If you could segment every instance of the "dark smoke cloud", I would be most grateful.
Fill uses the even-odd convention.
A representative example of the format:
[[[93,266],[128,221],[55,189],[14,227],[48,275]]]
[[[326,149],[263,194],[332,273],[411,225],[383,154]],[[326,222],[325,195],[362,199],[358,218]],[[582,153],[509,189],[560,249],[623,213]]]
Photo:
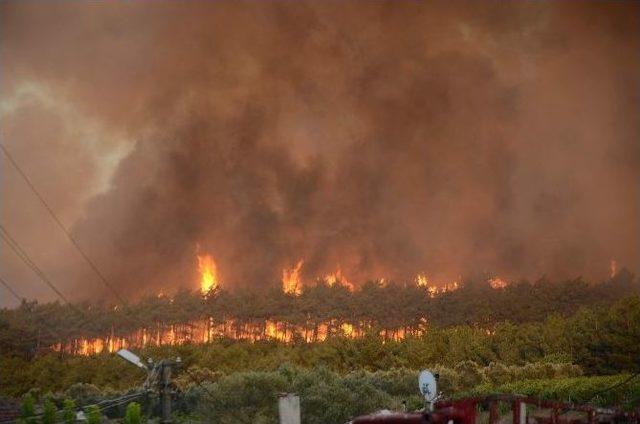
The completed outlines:
[[[124,3],[107,4],[6,2],[1,5],[2,91],[12,95],[27,82],[47,88],[50,104],[41,99],[6,112],[3,138],[73,229],[75,236],[120,290],[130,295],[195,284],[196,249],[212,253],[228,286],[277,284],[282,268],[304,258],[303,274],[309,280],[338,268],[356,282],[371,278],[408,279],[421,271],[442,280],[482,271],[513,278],[542,276],[605,278],[610,260],[640,270],[638,182],[640,150],[638,4],[633,2],[599,3],[378,2]],[[3,161],[3,217],[65,287],[82,296],[95,292],[96,280],[48,225]],[[1,257],[16,278],[25,278],[8,252]],[[61,103],[74,113],[56,111]],[[66,123],[54,138],[51,130]]]

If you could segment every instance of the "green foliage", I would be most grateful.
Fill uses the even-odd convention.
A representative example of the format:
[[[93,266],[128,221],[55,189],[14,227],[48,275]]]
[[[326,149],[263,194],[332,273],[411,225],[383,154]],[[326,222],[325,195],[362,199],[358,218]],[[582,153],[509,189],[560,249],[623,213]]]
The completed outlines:
[[[62,419],[65,424],[72,424],[75,422],[76,412],[76,403],[71,399],[65,399],[63,404]]]
[[[44,404],[42,419],[42,424],[55,424],[56,420],[57,409],[53,401],[49,399],[47,399]]]
[[[35,400],[31,394],[27,393],[24,397],[21,404],[21,417],[25,419],[31,417],[35,414]]]
[[[205,421],[226,423],[239,422],[277,422],[276,398],[278,394],[284,392],[295,393],[300,396],[303,423],[346,422],[356,416],[382,409],[399,409],[402,401],[406,401],[410,408],[417,409],[423,405],[417,390],[417,371],[406,369],[373,372],[362,370],[341,374],[333,372],[324,367],[306,369],[285,365],[274,371],[237,373],[220,378],[217,382],[206,384],[207,392],[196,386],[186,388],[186,396],[191,397],[191,406]],[[506,367],[500,364],[494,364],[487,367],[479,367],[468,361],[458,367],[462,374],[447,368],[438,368],[441,384],[445,375],[449,380],[445,386],[457,388],[452,391],[445,391],[446,398],[480,394],[485,395],[500,392],[522,393],[547,398],[556,398],[566,400],[585,400],[596,391],[621,380],[622,376],[608,377],[597,381],[590,377],[571,377],[576,370],[568,366],[551,364],[556,376],[497,385],[490,382],[498,375],[502,381],[514,378],[526,367]],[[536,369],[542,373],[550,372],[545,364],[534,364],[526,372]],[[622,389],[619,393],[626,393],[626,399],[631,399],[634,394]],[[616,401],[623,398],[608,396],[607,401]],[[470,386],[474,381],[479,382],[479,386]]]
[[[257,342],[218,340],[205,345],[190,345],[151,347],[140,351],[141,356],[162,357],[182,356],[184,365],[198,381],[215,382],[225,375],[247,371],[275,371],[283,362],[306,368],[322,366],[342,374],[357,370],[378,371],[404,369],[442,368],[443,387],[454,390],[472,386],[482,380],[498,384],[532,378],[555,378],[559,375],[571,376],[615,373],[621,371],[634,372],[640,369],[634,358],[640,357],[640,301],[635,296],[606,308],[584,309],[570,317],[551,316],[545,322],[524,324],[499,323],[489,330],[467,326],[432,329],[420,337],[409,337],[401,341],[386,340],[373,334],[357,339],[334,337],[315,343],[283,343],[275,341],[261,341]],[[0,395],[18,397],[37,386],[45,392],[63,392],[79,404],[95,403],[100,396],[100,387],[123,391],[140,384],[144,377],[143,371],[110,354],[104,354],[91,357],[74,357],[48,354],[29,360],[15,356],[0,356],[0,373],[13,384],[0,386]],[[179,387],[189,386],[191,378],[183,375],[176,378]]]
[[[495,393],[511,393],[562,401],[580,403],[591,402],[601,406],[620,405],[630,407],[638,404],[640,397],[640,377],[611,390],[606,390],[627,380],[629,376],[627,373],[622,375],[560,378],[523,380],[497,385],[486,383],[468,391],[457,393],[455,397],[482,396]]]
[[[463,361],[456,365],[454,369],[458,375],[459,381],[459,386],[466,387],[474,387],[479,384],[482,380],[482,375],[479,369],[478,364],[472,361]]]
[[[559,337],[570,329],[562,319],[584,307],[595,308],[638,294],[640,283],[629,271],[622,270],[611,280],[598,284],[588,284],[580,279],[552,282],[543,279],[533,284],[526,281],[518,282],[501,289],[491,289],[486,277],[463,281],[461,289],[431,298],[427,289],[412,283],[390,283],[384,286],[371,281],[352,293],[340,285],[328,286],[322,282],[306,288],[300,297],[285,295],[278,288],[229,291],[218,290],[204,299],[199,292],[180,291],[171,298],[150,296],[127,308],[114,309],[111,305],[45,303],[25,302],[15,309],[0,309],[0,354],[30,359],[37,346],[51,346],[61,342],[70,351],[78,348],[68,341],[79,337],[104,339],[112,334],[125,337],[140,327],[167,329],[170,325],[178,332],[189,332],[189,322],[211,318],[216,325],[231,318],[234,335],[250,336],[248,325],[253,325],[253,331],[267,320],[275,320],[286,325],[306,328],[309,336],[313,338],[320,323],[330,323],[330,335],[336,337],[342,335],[341,324],[348,323],[363,333],[382,334],[391,339],[396,330],[422,330],[427,321],[432,328],[458,327],[467,329],[456,334],[449,334],[448,342],[465,359],[487,364],[496,359],[506,362],[525,362],[542,355],[570,352],[575,338]],[[512,322],[511,327],[503,325],[506,341],[518,340],[517,349],[499,345],[497,350],[486,349],[481,333],[473,330],[490,330],[507,321]],[[601,360],[594,360],[593,366],[604,367],[614,359],[614,363],[624,367],[632,366],[626,356],[613,353]],[[592,347],[606,353],[606,349],[628,344],[628,340],[613,336]],[[612,326],[624,325],[627,319],[634,318],[633,312],[623,306],[615,321],[609,320]],[[522,325],[549,320],[544,332],[538,332],[537,326]],[[90,325],[78,320],[74,308],[81,308]],[[40,332],[44,322],[56,331]],[[93,375],[76,375],[81,382]],[[43,368],[41,372],[50,375],[54,372]]]
[[[66,396],[74,400],[79,405],[95,403],[100,399],[101,395],[101,390],[93,384],[87,383],[75,383],[70,386],[65,392]]]
[[[301,395],[304,422],[343,422],[359,414],[382,408],[398,408],[403,400],[416,409],[422,404],[416,388],[417,370],[428,368],[440,373],[440,389],[449,397],[466,393],[506,391],[570,400],[584,400],[612,376],[596,381],[582,375],[634,372],[640,369],[640,301],[636,295],[610,304],[629,289],[612,282],[594,288],[577,281],[553,286],[543,281],[534,285],[522,283],[498,291],[475,285],[432,299],[422,296],[420,287],[368,284],[355,293],[322,285],[312,288],[299,297],[285,296],[276,291],[263,294],[218,292],[206,299],[183,291],[171,302],[165,299],[147,299],[131,308],[142,316],[152,318],[151,325],[161,319],[176,323],[198,316],[239,316],[238,322],[260,322],[277,313],[276,319],[295,323],[328,321],[366,324],[372,329],[361,339],[333,336],[322,342],[237,341],[222,339],[203,345],[154,346],[137,352],[144,357],[181,357],[191,376],[177,375],[176,383],[184,392],[179,409],[188,421],[194,412],[212,422],[270,422],[277,419],[277,394],[290,391]],[[0,374],[13,384],[0,387],[2,396],[23,397],[23,420],[33,422],[35,403],[43,393],[58,393],[81,405],[93,404],[139,385],[145,377],[144,372],[109,353],[88,357],[53,354],[21,355],[22,343],[2,346],[3,338],[17,337],[14,330],[26,331],[28,341],[29,328],[19,327],[21,321],[45,319],[60,326],[62,334],[102,335],[103,327],[77,329],[65,318],[73,312],[58,304],[28,304],[14,310],[0,310],[0,350],[13,346],[6,354],[0,355]],[[396,327],[418,325],[425,316],[435,323],[425,334],[396,341],[381,335]],[[94,318],[105,325],[115,322],[124,335],[134,329],[117,312],[96,307],[87,313],[102,313]],[[640,400],[640,392],[635,385],[621,391],[600,396],[596,401],[605,406],[609,401],[631,402]],[[557,295],[574,315],[550,315],[542,320],[537,308],[546,312]],[[63,419],[72,423],[73,405],[65,403]],[[515,310],[524,293],[531,293],[524,311]],[[193,384],[192,377],[206,385],[210,394]],[[123,408],[108,411],[114,417],[123,417]],[[515,314],[511,323],[504,320],[507,312]]]
[[[86,414],[87,424],[100,424],[102,421],[102,415],[100,410],[98,406],[96,405],[91,405],[86,408]]]
[[[140,404],[136,402],[132,402],[127,405],[126,414],[125,413],[124,424],[142,424],[142,417],[141,408]]]

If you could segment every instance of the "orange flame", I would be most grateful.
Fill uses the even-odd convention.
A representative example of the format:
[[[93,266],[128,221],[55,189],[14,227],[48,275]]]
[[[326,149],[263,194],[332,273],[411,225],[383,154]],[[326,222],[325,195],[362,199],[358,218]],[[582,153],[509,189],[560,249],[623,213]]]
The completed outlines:
[[[346,287],[349,291],[353,291],[355,287],[347,278],[343,275],[340,267],[338,267],[337,272],[327,275],[324,279],[328,285],[332,287],[337,284],[340,284]]]
[[[207,294],[218,287],[217,267],[214,260],[212,256],[208,254],[203,255],[197,255],[198,263],[198,269],[201,276],[200,283],[201,291],[203,295]]]
[[[416,277],[416,282],[418,286],[423,287],[428,287],[429,285],[428,279],[426,275],[422,274],[418,274]]]
[[[354,328],[352,324],[346,323],[342,323],[340,327],[341,330],[346,337],[353,337],[354,335]]]
[[[425,274],[418,274],[415,279],[416,284],[420,287],[425,287],[430,297],[434,297],[437,295],[457,290],[459,286],[458,282],[456,281],[442,285],[430,285],[430,282],[428,278]]]
[[[283,269],[282,274],[282,288],[284,293],[296,295],[296,296],[301,294],[302,288],[300,277],[300,272],[304,262],[301,258],[293,268],[287,269]]]
[[[614,278],[617,274],[617,261],[614,259],[613,258],[610,262],[610,278]]]
[[[509,284],[507,280],[497,277],[488,280],[490,286],[494,289],[501,289],[507,287]]]

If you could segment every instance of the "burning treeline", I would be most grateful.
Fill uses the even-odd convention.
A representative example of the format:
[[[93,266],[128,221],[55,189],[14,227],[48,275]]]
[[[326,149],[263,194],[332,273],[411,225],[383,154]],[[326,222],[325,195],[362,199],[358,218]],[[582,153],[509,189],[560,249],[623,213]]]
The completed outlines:
[[[87,338],[75,338],[58,343],[52,348],[59,351],[81,355],[97,354],[103,352],[113,352],[124,347],[136,347],[141,348],[149,346],[176,345],[187,343],[205,343],[222,338],[255,341],[262,340],[318,342],[334,336],[355,338],[374,333],[385,339],[400,340],[410,335],[417,336],[427,330],[427,320],[424,316],[412,323],[383,328],[374,319],[349,319],[341,316],[329,317],[324,320],[311,319],[312,311],[308,311],[307,315],[309,319],[302,324],[292,323],[274,316],[247,322],[225,313],[187,322],[169,324],[159,321],[151,328],[139,328],[125,335],[116,335],[115,330],[105,337]],[[202,253],[197,255],[197,265],[199,276],[199,291],[204,303],[215,303],[219,298],[224,302],[225,295],[221,294],[222,286],[215,260],[211,254]],[[300,259],[291,267],[282,270],[281,289],[283,300],[294,302],[303,294],[305,285],[300,274],[305,261]],[[354,292],[355,286],[343,274],[341,267],[337,267],[335,272],[315,280],[315,289],[335,291],[343,296]],[[414,294],[419,297],[425,296],[429,298],[458,289],[460,283],[454,282],[438,285],[431,285],[425,274],[418,274],[413,282],[417,290]],[[495,278],[488,280],[492,288],[506,288],[506,281]],[[156,297],[162,302],[174,303],[175,299],[160,292]],[[372,283],[376,287],[384,289],[387,285],[386,280],[382,278]],[[246,307],[259,309],[259,304],[254,298]]]
[[[194,244],[201,243],[201,253],[213,252],[219,279],[229,288],[256,288],[286,277],[295,293],[297,277],[311,281],[329,274],[357,283],[378,278],[409,282],[424,268],[435,281],[451,281],[482,270],[534,279],[543,274],[559,280],[579,275],[599,281],[610,258],[640,270],[638,182],[638,73],[638,2],[513,2],[490,5],[476,2],[223,2],[146,3],[2,2],[0,33],[2,62],[11,64],[1,76],[3,99],[3,139],[88,255],[123,296],[130,299],[191,284]],[[60,240],[47,218],[24,220],[32,195],[10,175],[3,179],[3,225],[20,229],[19,238],[63,288],[81,299],[96,295],[97,278]],[[9,275],[24,285],[28,297],[46,298],[48,288],[28,284],[34,276],[5,249],[0,249],[0,257]],[[206,284],[216,285],[213,272]]]
[[[636,290],[633,276],[625,270],[619,275],[612,275],[609,282],[589,287],[579,280],[553,284],[543,280],[532,286],[528,283],[512,284],[505,279],[485,276],[477,283],[456,281],[439,285],[431,285],[426,275],[418,274],[413,281],[403,284],[391,283],[382,279],[365,283],[357,288],[347,279],[339,267],[336,272],[306,283],[300,278],[304,261],[300,260],[282,271],[281,287],[263,291],[227,292],[219,278],[215,261],[211,255],[202,253],[196,257],[200,275],[199,289],[195,291],[181,291],[172,295],[160,294],[146,298],[136,305],[134,317],[116,307],[105,311],[104,326],[96,336],[74,334],[53,344],[53,349],[70,354],[87,355],[110,352],[127,347],[141,348],[154,346],[209,343],[219,339],[241,340],[254,342],[268,340],[283,342],[321,342],[330,337],[356,338],[370,336],[396,341],[425,334],[432,325],[455,324],[457,319],[449,316],[459,314],[460,305],[470,301],[469,309],[487,310],[475,298],[506,299],[507,306],[493,306],[498,309],[487,316],[478,315],[461,321],[467,323],[471,321],[490,332],[502,309],[506,316],[501,319],[518,320],[518,313],[509,312],[519,295],[522,300],[525,294],[535,304],[536,292],[547,302],[539,312],[544,315],[545,308],[555,308],[548,300],[550,296],[557,296],[560,301],[568,292],[576,299],[586,298],[585,304]],[[471,311],[465,311],[467,317],[473,316]]]

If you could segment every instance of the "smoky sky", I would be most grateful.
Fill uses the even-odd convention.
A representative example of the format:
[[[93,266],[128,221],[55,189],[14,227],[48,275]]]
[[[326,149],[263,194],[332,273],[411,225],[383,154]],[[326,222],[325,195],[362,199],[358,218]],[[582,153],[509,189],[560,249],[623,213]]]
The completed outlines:
[[[634,270],[640,269],[639,179],[640,175],[640,4],[633,2],[205,2],[4,2],[0,5],[1,139],[84,249],[113,284],[127,297],[197,285],[196,253],[210,253],[217,261],[223,286],[231,287],[278,285],[282,269],[302,259],[305,282],[341,268],[346,277],[358,283],[371,279],[409,280],[421,272],[440,282],[484,272],[509,278],[607,278],[610,260]],[[107,293],[3,156],[1,221],[52,279],[72,298],[105,297]],[[51,299],[50,293],[3,243],[0,272],[26,296]]]

